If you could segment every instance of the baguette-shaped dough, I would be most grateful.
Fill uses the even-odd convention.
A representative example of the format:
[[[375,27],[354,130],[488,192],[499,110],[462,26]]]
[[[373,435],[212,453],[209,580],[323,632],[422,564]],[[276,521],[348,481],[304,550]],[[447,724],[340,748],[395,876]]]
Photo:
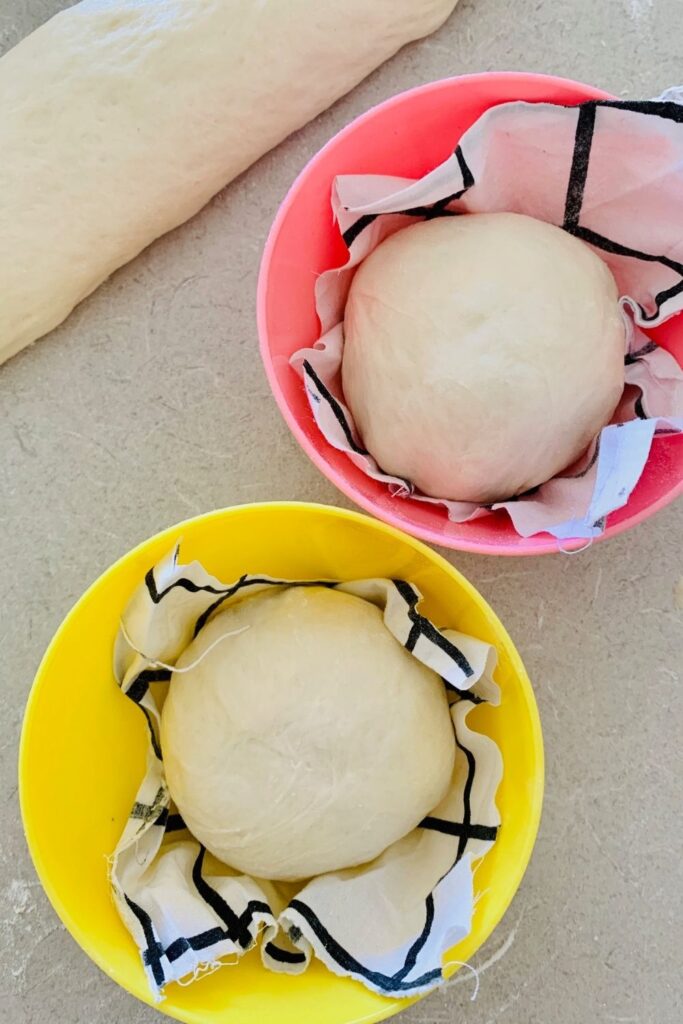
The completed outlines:
[[[444,21],[457,0],[85,0],[48,21],[0,60],[0,363],[60,323],[78,303],[112,273],[158,237],[196,213],[217,191],[273,146],[335,101],[407,42],[428,34]]]

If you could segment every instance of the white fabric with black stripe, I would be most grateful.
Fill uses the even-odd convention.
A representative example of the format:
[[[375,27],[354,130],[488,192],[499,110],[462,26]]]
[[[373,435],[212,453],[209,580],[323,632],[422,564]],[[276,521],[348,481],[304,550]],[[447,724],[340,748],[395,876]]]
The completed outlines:
[[[259,941],[263,965],[276,972],[301,973],[315,955],[334,973],[355,978],[373,990],[389,996],[405,996],[427,990],[442,981],[442,954],[469,933],[473,906],[472,862],[486,853],[495,840],[500,820],[494,799],[503,769],[497,744],[468,727],[467,716],[473,706],[485,700],[497,705],[500,694],[493,678],[497,655],[492,646],[453,630],[439,629],[420,613],[421,593],[407,581],[378,579],[344,582],[324,580],[293,581],[246,575],[228,586],[208,574],[199,563],[179,565],[177,548],[149,572],[127,605],[115,646],[115,674],[123,692],[145,715],[149,738],[146,773],[111,861],[110,874],[116,906],[139,948],[151,989],[158,1000],[168,982],[196,977],[228,958],[238,958]],[[361,597],[383,609],[385,626],[414,656],[440,674],[449,693],[457,754],[451,789],[444,800],[414,831],[390,847],[368,867],[318,876],[298,890],[291,885],[277,885],[236,874],[212,858],[189,832],[172,806],[166,784],[158,734],[159,712],[171,671],[167,669],[220,606],[271,586],[327,585]]]
[[[323,273],[316,283],[316,305],[322,333],[314,347],[296,351],[290,362],[303,378],[312,414],[326,441],[346,454],[367,475],[386,484],[394,496],[445,506],[451,521],[463,522],[500,508],[506,509],[518,534],[526,537],[545,530],[559,539],[596,536],[603,531],[607,515],[626,504],[649,458],[654,438],[658,446],[683,429],[683,372],[671,355],[642,331],[660,325],[683,309],[683,92],[680,88],[652,101],[592,101],[574,107],[516,102],[498,105],[482,115],[460,140],[451,157],[419,180],[373,175],[344,175],[334,181],[331,204],[350,255],[345,266]],[[339,377],[343,348],[343,313],[350,284],[357,265],[385,238],[415,221],[466,213],[515,211],[558,225],[587,243],[607,262],[617,281],[630,334],[625,369],[627,388],[618,411],[577,464],[531,492],[486,507],[426,497],[405,480],[386,474],[364,448],[343,398]]]

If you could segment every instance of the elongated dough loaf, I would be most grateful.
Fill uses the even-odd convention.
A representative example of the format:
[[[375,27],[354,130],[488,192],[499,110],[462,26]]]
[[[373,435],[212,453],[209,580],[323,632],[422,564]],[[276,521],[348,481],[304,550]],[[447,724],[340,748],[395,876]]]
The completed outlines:
[[[0,363],[60,323],[77,303],[156,238],[193,215],[221,188],[265,152],[332,103],[407,42],[432,32],[454,8],[456,0],[86,0],[53,18],[0,60]]]

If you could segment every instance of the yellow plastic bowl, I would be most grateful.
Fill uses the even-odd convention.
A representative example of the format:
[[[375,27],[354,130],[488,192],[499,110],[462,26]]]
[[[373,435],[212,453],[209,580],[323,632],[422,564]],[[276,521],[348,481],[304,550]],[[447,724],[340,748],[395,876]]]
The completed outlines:
[[[477,870],[476,887],[481,892],[470,936],[451,951],[451,959],[466,961],[488,937],[505,912],[523,876],[537,834],[543,793],[543,751],[540,723],[531,685],[512,641],[484,599],[449,563],[419,542],[386,525],[354,512],[307,504],[275,503],[236,507],[204,515],[164,531],[134,549],[103,574],[80,599],[59,628],[40,665],[26,709],[19,761],[20,796],[25,832],[38,875],[58,915],[83,949],[109,976],[142,1001],[152,1002],[137,949],[117,914],[109,890],[106,858],[117,842],[144,771],[147,732],[142,714],[117,688],[112,673],[112,651],[121,611],[148,569],[180,539],[182,561],[200,559],[210,572],[227,581],[249,571],[294,578],[404,577],[417,585],[425,596],[425,613],[440,625],[455,627],[496,645],[501,659],[496,678],[502,689],[501,707],[478,706],[471,714],[472,726],[496,738],[506,766],[497,801],[503,820],[498,839]],[[410,1000],[390,1000],[366,991],[358,982],[337,978],[316,962],[299,978],[265,972],[255,953],[185,988],[172,983],[159,1009],[190,1024],[345,1024],[380,1021],[404,1008]]]

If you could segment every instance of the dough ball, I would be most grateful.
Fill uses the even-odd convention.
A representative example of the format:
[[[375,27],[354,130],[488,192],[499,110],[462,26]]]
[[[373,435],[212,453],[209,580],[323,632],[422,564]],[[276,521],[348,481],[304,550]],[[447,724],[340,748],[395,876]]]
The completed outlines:
[[[449,786],[455,753],[453,729],[443,682],[405,650],[384,626],[380,609],[359,598],[323,588],[294,587],[258,595],[220,612],[185,651],[177,667],[192,663],[227,631],[249,626],[247,631],[223,640],[190,672],[173,675],[163,711],[161,736],[167,782],[174,800],[192,833],[219,859],[248,874],[271,879],[298,879],[366,862],[411,830],[438,804]]]
[[[378,246],[359,267],[350,288],[344,322],[343,390],[363,442],[385,472],[411,480],[425,495],[481,503],[505,499],[541,484],[574,462],[612,415],[623,390],[626,337],[615,280],[605,263],[585,244],[559,228],[519,214],[496,213],[437,219],[403,229]]]

